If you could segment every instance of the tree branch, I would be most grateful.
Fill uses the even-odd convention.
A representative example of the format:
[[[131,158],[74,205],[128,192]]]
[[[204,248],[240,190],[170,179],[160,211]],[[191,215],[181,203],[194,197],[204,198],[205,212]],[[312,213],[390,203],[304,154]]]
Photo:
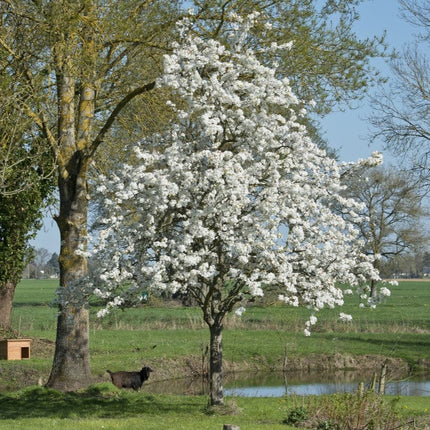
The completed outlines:
[[[140,95],[150,91],[155,88],[155,81],[147,84],[142,87],[137,88],[125,96],[117,105],[112,112],[91,145],[91,149],[90,153],[91,157],[95,152],[100,144],[104,141],[104,137],[109,130],[120,113],[131,101],[131,100]]]

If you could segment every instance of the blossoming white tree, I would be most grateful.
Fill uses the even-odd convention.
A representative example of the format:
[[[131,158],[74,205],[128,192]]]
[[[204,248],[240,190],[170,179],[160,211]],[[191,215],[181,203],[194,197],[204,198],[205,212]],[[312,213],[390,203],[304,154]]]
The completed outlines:
[[[228,49],[222,43],[193,36],[185,23],[181,30],[181,41],[165,59],[165,73],[157,84],[170,87],[181,103],[168,105],[178,114],[166,133],[153,136],[136,146],[136,155],[140,162],[138,166],[125,165],[118,176],[106,181],[100,191],[104,193],[107,216],[99,221],[100,229],[93,251],[101,282],[94,292],[107,300],[107,307],[99,313],[104,315],[113,307],[124,306],[137,299],[143,290],[181,290],[192,296],[201,308],[210,332],[210,399],[212,405],[223,404],[222,371],[222,331],[225,317],[239,303],[264,294],[265,285],[277,285],[282,292],[280,298],[290,305],[307,307],[316,311],[326,306],[332,307],[343,303],[342,291],[335,284],[340,281],[356,284],[368,277],[377,277],[372,265],[359,250],[356,230],[331,209],[340,205],[353,216],[357,208],[356,202],[341,197],[340,166],[311,142],[296,116],[298,101],[291,91],[288,79],[277,77],[276,64],[262,64],[254,51],[246,46],[253,17],[242,22],[238,17],[232,25]],[[313,315],[307,324],[306,334],[316,319]],[[281,48],[272,45],[273,52]]]

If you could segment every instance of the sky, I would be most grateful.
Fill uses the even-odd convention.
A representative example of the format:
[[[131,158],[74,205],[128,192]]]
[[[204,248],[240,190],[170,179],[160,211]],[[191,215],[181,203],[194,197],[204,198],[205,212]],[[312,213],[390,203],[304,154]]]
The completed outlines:
[[[393,165],[395,161],[389,152],[384,151],[384,143],[380,140],[369,145],[369,138],[370,130],[367,118],[372,114],[370,97],[366,97],[355,109],[351,109],[344,112],[334,112],[322,120],[321,124],[326,133],[324,135],[328,142],[330,147],[337,149],[340,161],[355,161],[360,158],[367,158],[371,152],[377,150],[383,153],[385,162]],[[356,26],[356,33],[361,37],[371,37],[375,35],[380,36],[386,30],[386,41],[389,46],[389,50],[393,48],[400,52],[414,39],[417,29],[403,19],[400,15],[400,8],[398,0],[367,0],[359,7],[360,19]],[[385,60],[377,59],[371,64],[379,69],[382,76],[390,78],[390,68]],[[375,92],[369,92],[370,96]]]
[[[331,148],[336,149],[341,161],[355,161],[360,158],[366,158],[375,150],[383,152],[385,162],[391,164],[395,162],[391,155],[383,150],[384,146],[382,141],[375,141],[370,146],[368,137],[370,129],[366,120],[372,113],[370,98],[365,98],[352,109],[342,112],[334,112],[321,120],[323,134]],[[386,30],[386,41],[390,47],[400,51],[405,47],[407,43],[412,41],[416,29],[401,18],[398,0],[366,0],[359,6],[360,18],[356,25],[356,33],[361,37],[371,37],[375,35],[380,36]],[[52,213],[45,216],[43,226],[36,238],[30,243],[36,248],[45,248],[51,253],[59,253],[60,245],[60,237],[58,229],[52,218]],[[381,60],[375,60],[374,64],[384,76],[390,77],[390,68]]]

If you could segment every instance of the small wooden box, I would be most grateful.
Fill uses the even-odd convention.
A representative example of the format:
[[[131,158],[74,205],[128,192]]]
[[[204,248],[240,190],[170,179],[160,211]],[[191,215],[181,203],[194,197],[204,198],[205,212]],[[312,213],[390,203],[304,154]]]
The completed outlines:
[[[30,359],[30,349],[31,339],[6,339],[0,341],[0,359],[15,360]]]

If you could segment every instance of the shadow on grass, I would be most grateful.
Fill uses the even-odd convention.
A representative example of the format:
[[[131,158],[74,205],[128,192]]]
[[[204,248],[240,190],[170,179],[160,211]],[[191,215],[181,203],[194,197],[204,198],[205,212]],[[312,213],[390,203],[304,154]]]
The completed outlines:
[[[397,345],[406,349],[413,348],[416,350],[418,349],[425,348],[425,351],[428,351],[428,342],[429,336],[425,334],[418,334],[414,336],[409,333],[401,333],[395,338],[372,338],[364,335],[362,336],[356,336],[352,335],[344,338],[345,341],[349,341],[361,343],[372,344],[379,346],[383,344]]]
[[[416,352],[420,352],[424,358],[428,356],[429,334],[427,333],[406,333],[391,334],[374,334],[372,337],[364,333],[356,335],[352,334],[341,334],[325,333],[320,336],[328,340],[335,340],[343,342],[372,345],[376,346],[380,348],[383,345],[389,345],[391,349],[393,345],[406,350],[412,350]]]
[[[41,387],[31,387],[18,392],[0,396],[0,419],[31,418],[124,418],[144,415],[173,414],[186,414],[201,413],[205,407],[205,399],[196,397],[177,397],[153,395],[142,392],[130,392],[113,388],[110,384],[99,384],[80,392],[70,392],[66,393]]]
[[[37,308],[44,307],[48,309],[53,309],[51,305],[51,302],[27,301],[29,302],[21,302],[13,303],[13,307],[16,308],[35,307],[39,307]]]

